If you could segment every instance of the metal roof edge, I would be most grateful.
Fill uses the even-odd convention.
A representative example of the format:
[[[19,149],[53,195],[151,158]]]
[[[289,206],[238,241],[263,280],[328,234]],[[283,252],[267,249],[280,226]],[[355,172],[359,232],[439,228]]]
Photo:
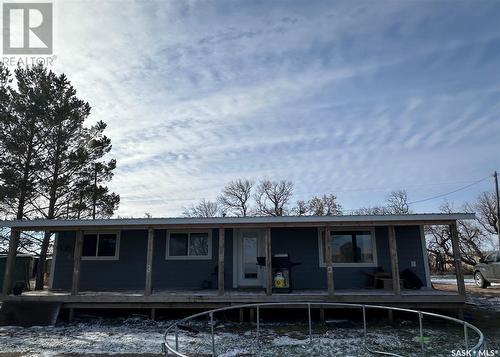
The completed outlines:
[[[88,226],[97,227],[142,226],[147,227],[175,225],[233,225],[256,224],[271,224],[316,223],[320,224],[337,223],[347,223],[392,222],[396,223],[401,222],[441,222],[459,220],[469,220],[476,219],[475,213],[420,213],[418,214],[390,215],[353,215],[331,216],[281,216],[277,217],[269,216],[243,217],[180,218],[121,218],[86,220],[8,220],[0,221],[0,227],[17,228],[45,228],[84,227]]]

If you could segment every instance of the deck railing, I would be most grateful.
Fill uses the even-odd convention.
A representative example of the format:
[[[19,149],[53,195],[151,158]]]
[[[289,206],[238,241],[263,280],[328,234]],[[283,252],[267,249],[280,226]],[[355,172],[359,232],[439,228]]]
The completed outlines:
[[[403,356],[392,352],[377,350],[370,347],[367,342],[367,320],[366,313],[368,309],[395,311],[415,314],[418,318],[419,326],[420,356],[426,356],[427,352],[423,331],[424,317],[432,317],[446,320],[463,326],[463,334],[464,350],[469,352],[472,356],[478,355],[484,346],[484,335],[477,327],[465,321],[451,317],[443,315],[415,310],[386,306],[354,304],[346,303],[301,302],[287,302],[285,303],[263,303],[238,305],[221,308],[203,312],[189,316],[174,323],[168,327],[164,335],[164,340],[162,346],[165,355],[171,355],[181,357],[190,357],[180,352],[179,351],[179,326],[203,316],[208,316],[209,320],[211,341],[211,353],[212,357],[217,357],[217,350],[214,327],[215,326],[214,315],[216,313],[245,308],[256,308],[256,345],[259,346],[260,340],[260,309],[264,307],[297,306],[303,306],[307,309],[308,319],[308,328],[309,344],[313,345],[313,339],[311,309],[312,307],[325,308],[329,307],[334,308],[342,307],[347,308],[358,308],[362,311],[363,325],[363,344],[365,349],[373,354],[401,357]],[[473,331],[477,336],[478,341],[474,346],[470,347],[469,330]],[[169,339],[174,341],[174,346],[170,346]]]

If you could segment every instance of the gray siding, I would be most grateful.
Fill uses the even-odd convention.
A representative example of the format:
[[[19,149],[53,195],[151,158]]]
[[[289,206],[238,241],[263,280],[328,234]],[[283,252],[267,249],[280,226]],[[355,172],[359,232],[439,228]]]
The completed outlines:
[[[271,240],[272,254],[288,253],[292,262],[300,263],[302,264],[292,268],[292,288],[297,289],[312,289],[325,288],[327,283],[326,278],[326,271],[319,266],[318,235],[318,228],[273,228],[271,231]]]
[[[212,260],[166,260],[166,244],[167,230],[161,230],[155,231],[155,240],[153,266],[153,289],[172,289],[176,288],[199,289],[205,286],[216,289],[218,285],[217,273],[218,265],[218,241],[219,229],[212,229]],[[232,235],[233,229],[225,229],[225,286],[230,287],[232,283]]]
[[[13,284],[17,282],[22,281],[28,283],[31,276],[31,267],[34,259],[30,256],[17,256],[15,262]],[[7,256],[0,256],[0,289],[4,288],[3,287],[3,283],[5,271],[5,267],[7,262]]]
[[[144,289],[145,283],[146,248],[147,248],[147,230],[123,230],[120,234],[120,245],[119,260],[81,260],[80,287],[81,290],[109,290],[132,289]],[[59,234],[56,256],[56,263],[53,284],[53,289],[70,289],[72,280],[73,258],[74,248],[75,232],[64,232]]]
[[[119,261],[82,261],[80,284],[82,290],[105,290],[144,289],[147,239],[147,230],[122,230],[121,235]],[[218,241],[218,229],[213,229],[212,234],[212,260],[166,260],[166,230],[155,230],[152,284],[154,289],[199,289],[205,286],[217,289]],[[273,228],[271,232],[272,238],[272,254],[289,253],[292,261],[302,263],[292,269],[292,284],[294,289],[326,289],[326,269],[319,266],[318,228]],[[415,226],[396,227],[399,264],[400,270],[410,269],[425,283],[426,279],[419,227]],[[75,232],[61,232],[57,240],[56,255],[53,284],[53,289],[70,289],[72,280],[73,258]],[[366,273],[376,271],[378,267],[334,267],[335,289],[363,288],[368,286],[369,277]],[[388,238],[388,228],[378,226],[375,230],[378,261],[378,266],[386,272],[391,272]],[[228,290],[232,286],[233,274],[233,229],[225,229],[225,285]],[[416,267],[410,267],[411,261],[416,261]]]
[[[93,260],[81,260],[80,290],[142,290],[145,286],[145,277],[147,234],[147,230],[121,230],[119,260],[113,261]],[[155,230],[152,284],[154,289],[201,288],[207,283],[213,288],[217,288],[218,230],[214,229],[212,233],[212,260],[166,260],[166,230]],[[74,250],[75,232],[61,232],[57,238],[56,257],[53,284],[53,289],[70,289],[72,281],[73,259]],[[225,249],[226,266],[225,273],[225,284],[229,287],[232,283],[232,229],[226,229]]]
[[[294,268],[292,272],[292,286],[296,289],[327,289],[326,268],[320,267],[319,254],[318,228],[275,228],[271,230],[272,238],[272,250],[273,254],[289,252],[292,262],[302,263]],[[391,268],[387,227],[377,227],[375,231],[378,262],[378,267],[334,267],[334,284],[336,289],[351,289],[368,287],[370,277],[367,273],[377,271],[379,266],[383,271],[391,272]],[[425,274],[424,261],[420,237],[420,230],[418,226],[409,226],[405,227],[397,227],[396,231],[399,265],[400,271],[410,269],[425,283]],[[411,268],[411,260],[416,262],[416,268]]]

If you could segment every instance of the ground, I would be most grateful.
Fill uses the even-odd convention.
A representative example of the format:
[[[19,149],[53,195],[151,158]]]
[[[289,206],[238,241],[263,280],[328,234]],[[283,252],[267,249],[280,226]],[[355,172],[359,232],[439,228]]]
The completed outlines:
[[[466,279],[467,305],[465,312],[465,318],[471,323],[479,328],[484,333],[487,343],[487,349],[500,350],[500,284],[494,284],[486,289],[483,289],[476,286],[471,278]],[[433,279],[433,284],[436,289],[448,291],[456,291],[457,287],[450,279]]]
[[[55,327],[36,327],[30,328],[8,327],[0,327],[0,356],[89,356],[100,355],[126,356],[135,355],[148,356],[159,355],[164,332],[171,321],[151,321],[140,315],[124,319],[107,319],[92,317],[83,317],[73,324],[60,323]],[[280,356],[284,355],[305,356],[371,356],[362,346],[362,326],[359,321],[351,322],[333,320],[327,325],[313,324],[313,343],[310,347],[307,332],[307,323],[267,323],[262,326],[261,339],[269,348],[259,347],[260,356]],[[496,285],[487,289],[476,288],[468,278],[466,287],[468,295],[468,303],[464,318],[482,330],[485,335],[488,350],[500,351],[500,286]],[[386,319],[373,318],[369,319],[368,338],[369,345],[378,349],[400,353],[406,356],[418,356],[420,345],[417,320],[407,316],[396,317],[395,324],[391,326]],[[257,351],[255,326],[247,324],[243,325],[219,321],[215,328],[216,336],[217,354],[221,357],[239,357],[248,356]],[[430,320],[424,327],[425,342],[428,355],[437,356],[452,356],[452,350],[461,349],[463,345],[462,328]],[[199,333],[181,331],[180,340],[181,352],[194,356],[208,356],[211,351],[209,326],[205,320],[192,325]],[[436,288],[444,290],[457,289],[452,280],[444,278],[434,281]],[[476,338],[470,333],[472,341]]]

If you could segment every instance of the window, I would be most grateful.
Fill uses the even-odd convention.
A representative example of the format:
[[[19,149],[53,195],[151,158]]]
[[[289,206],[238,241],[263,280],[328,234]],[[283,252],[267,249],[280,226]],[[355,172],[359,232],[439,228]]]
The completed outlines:
[[[355,266],[376,266],[376,261],[375,236],[373,230],[364,230],[360,231],[348,230],[344,231],[340,230],[331,230],[329,240],[330,249],[333,265],[336,266],[350,265]],[[320,233],[320,266],[325,266],[326,259],[325,258],[326,251],[324,233],[324,229]]]
[[[495,252],[493,253],[492,253],[486,257],[485,261],[489,263],[493,263],[498,261],[498,254],[499,253]]]
[[[169,259],[211,259],[211,235],[209,231],[173,231],[168,233],[167,238],[167,247],[166,258]]]
[[[84,233],[83,240],[82,259],[87,260],[118,260],[119,242],[119,234],[115,232],[90,232],[88,233]]]

